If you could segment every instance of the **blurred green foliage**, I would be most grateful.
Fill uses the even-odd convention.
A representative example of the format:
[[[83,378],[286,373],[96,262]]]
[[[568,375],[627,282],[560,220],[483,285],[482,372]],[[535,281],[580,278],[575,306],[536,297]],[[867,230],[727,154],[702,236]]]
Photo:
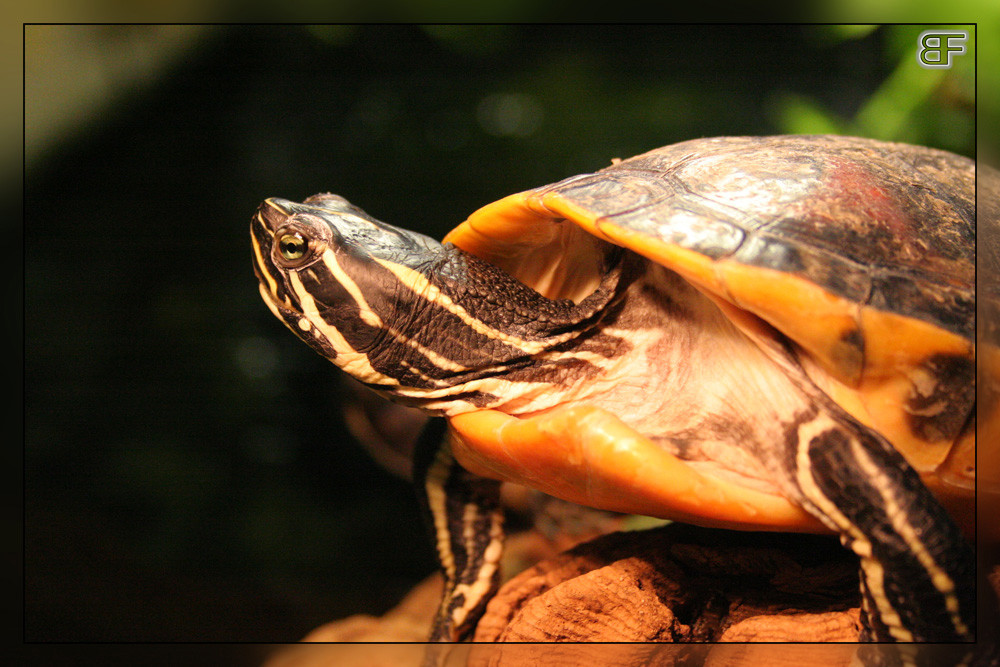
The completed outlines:
[[[822,0],[817,7],[816,18],[828,22],[859,21],[882,23],[905,22],[909,24],[926,23],[925,28],[958,25],[938,22],[945,18],[963,22],[962,28],[974,23],[974,40],[970,40],[970,53],[975,52],[974,63],[965,62],[957,65],[955,73],[945,76],[941,84],[941,96],[960,100],[959,105],[965,105],[970,98],[975,106],[973,115],[977,127],[978,157],[986,160],[995,167],[1000,163],[1000,131],[1000,77],[996,74],[1000,69],[1000,4],[994,0],[956,0],[943,4],[937,0]],[[921,29],[914,25],[886,26],[886,31],[894,35],[900,46],[898,66],[901,71],[906,63],[905,42],[911,34]],[[950,118],[945,113],[937,121],[938,125],[947,124]],[[906,74],[899,73],[899,78],[906,78]],[[931,110],[932,115],[939,114]]]
[[[817,39],[830,44],[867,37],[876,30],[885,43],[884,58],[891,71],[875,92],[849,118],[837,115],[815,100],[796,94],[784,94],[778,103],[779,126],[784,133],[831,133],[863,136],[885,140],[942,147],[966,155],[974,155],[976,88],[975,69],[976,59],[974,26],[933,26],[950,29],[962,28],[970,32],[967,53],[956,58],[951,69],[927,69],[919,66],[915,56],[918,37],[928,26],[831,25],[816,27]]]

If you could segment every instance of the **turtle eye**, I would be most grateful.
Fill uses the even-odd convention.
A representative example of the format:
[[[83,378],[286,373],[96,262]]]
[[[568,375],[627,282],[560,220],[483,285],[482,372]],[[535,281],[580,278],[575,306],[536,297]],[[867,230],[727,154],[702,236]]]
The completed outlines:
[[[294,231],[287,231],[279,236],[277,245],[279,253],[284,260],[291,262],[300,260],[306,256],[308,248],[308,241],[300,232]]]

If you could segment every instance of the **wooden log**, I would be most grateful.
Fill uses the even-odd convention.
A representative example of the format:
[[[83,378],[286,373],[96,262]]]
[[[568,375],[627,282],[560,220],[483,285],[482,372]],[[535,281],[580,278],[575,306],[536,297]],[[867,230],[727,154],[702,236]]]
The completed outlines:
[[[860,630],[857,560],[831,537],[724,531],[675,524],[643,532],[620,532],[600,537],[533,566],[504,585],[489,606],[475,633],[475,641],[699,642],[856,641]]]

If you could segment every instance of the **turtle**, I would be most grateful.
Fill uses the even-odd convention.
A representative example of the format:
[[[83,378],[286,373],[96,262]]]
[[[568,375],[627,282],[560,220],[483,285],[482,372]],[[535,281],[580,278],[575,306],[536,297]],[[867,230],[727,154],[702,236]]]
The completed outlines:
[[[435,416],[418,440],[413,475],[433,532],[447,587],[430,636],[435,642],[467,639],[496,588],[503,532],[496,491],[501,480],[518,482],[565,500],[605,510],[737,530],[833,533],[859,557],[862,639],[878,641],[972,641],[975,635],[975,573],[971,523],[975,474],[974,305],[975,163],[938,149],[833,134],[698,138],[662,147],[597,170],[502,198],[474,212],[441,241],[379,221],[339,196],[324,192],[298,202],[272,197],[261,203],[251,222],[253,262],[261,296],[276,317],[312,348],[368,387],[393,400]]]

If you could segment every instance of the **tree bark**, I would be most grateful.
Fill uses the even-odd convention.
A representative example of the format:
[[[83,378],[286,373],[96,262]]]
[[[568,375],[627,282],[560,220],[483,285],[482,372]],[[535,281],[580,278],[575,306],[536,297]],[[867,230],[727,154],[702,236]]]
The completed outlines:
[[[600,537],[533,566],[503,586],[477,627],[475,641],[694,642],[799,642],[857,641],[860,628],[857,560],[830,537],[709,530],[675,523],[661,528],[639,532],[620,532]]]

